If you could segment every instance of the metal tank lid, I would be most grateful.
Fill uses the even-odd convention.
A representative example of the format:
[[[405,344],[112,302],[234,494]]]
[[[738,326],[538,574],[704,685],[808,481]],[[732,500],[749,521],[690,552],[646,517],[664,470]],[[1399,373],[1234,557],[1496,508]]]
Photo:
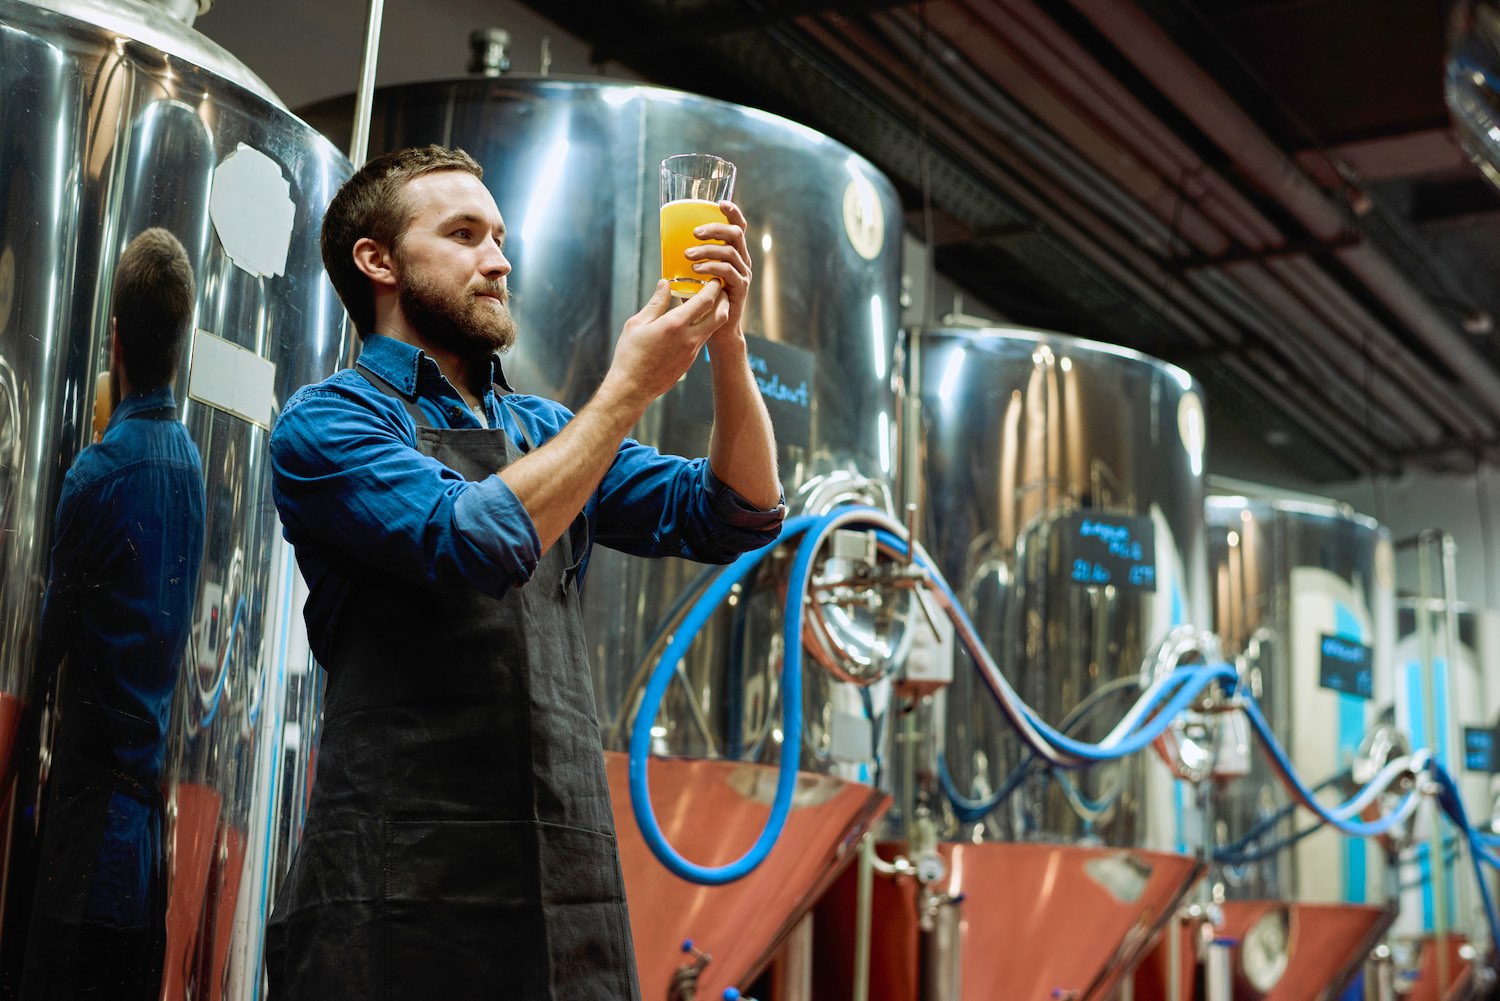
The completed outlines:
[[[885,179],[885,174],[864,156],[838,140],[799,122],[757,108],[655,84],[602,77],[507,72],[498,76],[468,75],[383,85],[376,89],[378,95],[427,88],[481,88],[501,93],[507,90],[533,90],[541,92],[597,91],[600,100],[612,105],[622,105],[638,99],[681,105],[695,105],[741,115],[799,137],[812,146],[828,147],[857,162],[873,174]],[[310,105],[315,109],[349,100],[349,94]]]
[[[1176,365],[1135,349],[1039,328],[1007,325],[973,327],[939,326],[915,328],[915,332],[922,337],[943,336],[960,337],[977,340],[995,339],[1029,340],[1048,346],[1063,346],[1093,353],[1106,354],[1161,370],[1179,384],[1185,391],[1194,389],[1197,381],[1190,373]]]
[[[0,0],[0,9],[11,4],[41,8],[127,37],[189,62],[243,88],[279,109],[286,110],[286,106],[264,81],[227,50],[169,13],[161,5],[135,0]]]
[[[1385,531],[1384,527],[1373,517],[1359,513],[1345,503],[1330,499],[1325,500],[1279,497],[1270,495],[1258,496],[1234,495],[1211,495],[1205,498],[1205,510],[1211,514],[1217,510],[1228,513],[1246,510],[1266,512],[1271,511],[1300,517],[1339,521],[1349,523],[1373,532]]]

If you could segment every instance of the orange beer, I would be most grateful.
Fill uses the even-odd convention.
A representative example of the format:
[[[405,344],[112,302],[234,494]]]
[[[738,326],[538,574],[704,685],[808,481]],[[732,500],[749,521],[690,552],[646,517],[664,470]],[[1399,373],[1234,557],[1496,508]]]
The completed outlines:
[[[691,247],[709,243],[722,244],[721,240],[704,240],[693,235],[694,228],[709,223],[725,223],[727,218],[715,202],[698,199],[681,199],[668,202],[661,207],[660,214],[662,277],[671,283],[671,291],[674,296],[685,298],[696,294],[710,278],[693,270],[694,261],[686,257],[686,251]]]

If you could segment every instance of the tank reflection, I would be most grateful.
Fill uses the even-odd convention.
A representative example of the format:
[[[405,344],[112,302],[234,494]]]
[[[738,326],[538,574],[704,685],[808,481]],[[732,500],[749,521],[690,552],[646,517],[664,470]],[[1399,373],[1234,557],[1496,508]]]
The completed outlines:
[[[21,991],[23,999],[96,995],[154,1001],[160,990],[166,909],[165,812],[161,789],[172,700],[191,627],[204,544],[204,484],[200,455],[179,417],[172,388],[194,312],[193,274],[186,253],[175,237],[160,228],[144,231],[126,248],[116,272],[108,379],[96,384],[108,390],[109,416],[97,442],[80,452],[67,474],[56,513],[48,584],[43,604],[38,674],[49,702],[44,725],[35,893]]]

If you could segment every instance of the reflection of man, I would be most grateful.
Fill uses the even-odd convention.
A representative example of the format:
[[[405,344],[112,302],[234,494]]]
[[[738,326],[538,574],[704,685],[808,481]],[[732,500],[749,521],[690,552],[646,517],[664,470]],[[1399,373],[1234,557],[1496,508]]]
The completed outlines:
[[[151,228],[129,243],[114,278],[110,372],[115,404],[102,439],[79,454],[66,477],[57,513],[50,580],[43,609],[42,651],[47,672],[65,659],[58,690],[58,720],[44,807],[36,898],[21,997],[157,999],[161,974],[165,907],[160,783],[171,702],[189,632],[203,546],[204,494],[200,458],[178,416],[171,388],[194,309],[193,275],[182,245],[167,231]]]
[[[612,364],[593,400],[575,416],[553,402],[509,392],[496,357],[516,336],[507,303],[504,224],[476,163],[461,151],[431,147],[382,156],[367,165],[336,195],[323,224],[324,262],[365,343],[358,365],[291,398],[271,439],[277,503],[310,589],[306,612],[314,652],[329,670],[325,723],[307,828],[270,926],[268,968],[273,998],[393,997],[616,999],[639,997],[576,589],[593,540],[634,554],[725,561],[776,536],[782,513],[769,422],[752,378],[739,321],[751,279],[741,213],[725,202],[730,223],[702,227],[697,235],[726,242],[692,251],[710,282],[696,297],[672,310],[665,282],[621,332]],[[674,384],[710,339],[716,416],[708,461],[671,458],[623,437],[651,402]]]

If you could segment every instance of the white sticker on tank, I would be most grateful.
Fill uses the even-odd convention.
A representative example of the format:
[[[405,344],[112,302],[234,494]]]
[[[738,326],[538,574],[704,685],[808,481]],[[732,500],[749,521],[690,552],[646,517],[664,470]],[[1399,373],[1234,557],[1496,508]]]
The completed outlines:
[[[290,196],[290,185],[276,161],[257,150],[242,143],[215,170],[210,200],[210,214],[219,239],[230,259],[243,270],[259,277],[282,275],[285,270],[296,207]]]
[[[194,332],[188,390],[190,398],[237,416],[266,430],[270,429],[274,402],[275,365],[257,354],[200,329]]]
[[[856,172],[844,191],[842,206],[845,231],[853,247],[864,259],[873,261],[880,253],[884,246],[885,232],[884,215],[878,191],[870,180],[862,174]]]

